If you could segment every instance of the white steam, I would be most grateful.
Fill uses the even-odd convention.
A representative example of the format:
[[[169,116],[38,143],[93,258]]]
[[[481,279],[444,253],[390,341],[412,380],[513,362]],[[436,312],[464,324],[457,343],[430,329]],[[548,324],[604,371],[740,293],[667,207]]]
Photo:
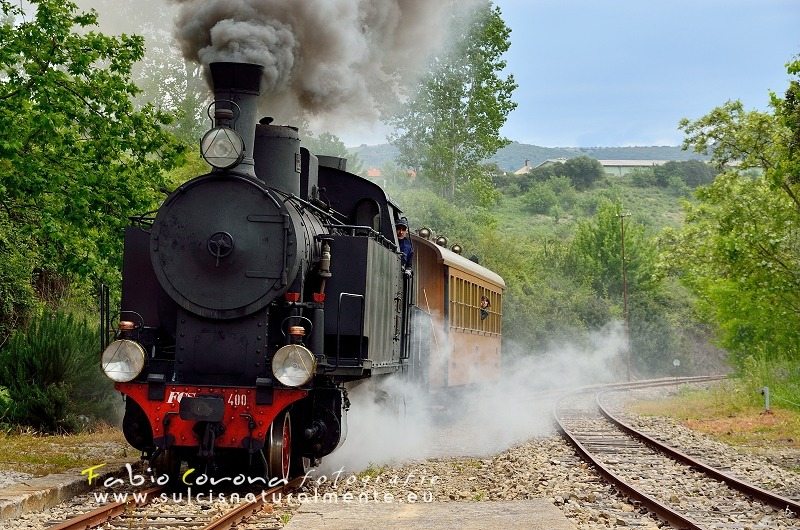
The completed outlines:
[[[621,354],[626,350],[622,324],[614,323],[599,331],[591,333],[585,347],[568,344],[554,344],[544,353],[533,353],[516,347],[517,351],[505,351],[501,377],[496,383],[459,392],[422,392],[412,384],[393,377],[378,384],[373,381],[359,386],[350,393],[351,406],[349,414],[347,439],[340,449],[325,458],[320,473],[326,473],[343,468],[348,472],[356,472],[371,465],[382,465],[434,457],[483,456],[495,453],[531,438],[548,434],[552,430],[551,411],[554,391],[611,381],[620,372]],[[404,396],[397,399],[382,399],[386,396]]]

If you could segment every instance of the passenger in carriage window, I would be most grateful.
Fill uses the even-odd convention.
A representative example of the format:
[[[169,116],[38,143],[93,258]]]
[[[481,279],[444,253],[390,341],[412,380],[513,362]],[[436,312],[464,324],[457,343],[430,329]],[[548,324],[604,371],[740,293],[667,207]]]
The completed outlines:
[[[490,302],[488,296],[482,295],[480,299],[480,316],[481,320],[485,320],[489,316],[489,312]]]

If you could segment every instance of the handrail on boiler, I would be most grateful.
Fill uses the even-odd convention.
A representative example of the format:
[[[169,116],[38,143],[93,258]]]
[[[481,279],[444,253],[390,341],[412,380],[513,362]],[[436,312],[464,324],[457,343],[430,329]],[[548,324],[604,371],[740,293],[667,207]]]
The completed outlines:
[[[397,250],[397,245],[388,239],[379,232],[369,226],[363,225],[323,225],[330,230],[354,237],[367,237],[376,241],[385,247],[390,249]]]

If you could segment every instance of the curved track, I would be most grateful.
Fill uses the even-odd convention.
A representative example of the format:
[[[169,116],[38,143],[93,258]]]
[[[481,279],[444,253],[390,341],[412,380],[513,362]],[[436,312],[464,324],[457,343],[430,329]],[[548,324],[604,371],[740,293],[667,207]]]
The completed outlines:
[[[706,529],[756,528],[799,528],[800,503],[757,487],[717,470],[646,435],[619,420],[601,404],[602,395],[611,391],[607,389],[594,389],[571,394],[560,399],[554,407],[554,415],[558,428],[586,460],[592,464],[624,493],[677,528]],[[615,385],[613,391],[698,381],[697,377],[687,380],[662,381]]]

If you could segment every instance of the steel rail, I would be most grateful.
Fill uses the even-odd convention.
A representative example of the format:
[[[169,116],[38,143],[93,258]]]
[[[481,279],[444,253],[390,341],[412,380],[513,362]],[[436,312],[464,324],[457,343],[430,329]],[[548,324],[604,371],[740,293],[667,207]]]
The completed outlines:
[[[48,528],[48,530],[85,530],[98,527],[122,515],[131,507],[140,507],[145,505],[165,489],[164,487],[155,487],[141,492],[135,497],[131,496],[128,501],[111,503],[91,511],[74,517],[56,525]],[[279,492],[299,487],[303,481],[303,477],[298,477],[284,485],[280,485],[261,492],[254,500],[236,507],[204,526],[202,530],[226,530],[230,529],[259,510],[266,503],[268,498]],[[146,502],[139,502],[135,498],[146,498]]]
[[[277,486],[264,491],[254,500],[236,507],[208,524],[201,530],[226,530],[230,529],[259,510],[266,502],[267,497],[271,496],[276,493],[291,489],[295,489],[303,483],[304,477],[299,477],[290,481],[286,484]]]
[[[630,485],[621,477],[617,475],[596,458],[591,451],[580,442],[575,434],[566,427],[559,416],[558,411],[559,399],[554,406],[553,413],[555,422],[558,429],[562,434],[576,449],[582,458],[587,461],[597,469],[601,475],[629,497],[642,503],[646,508],[677,528],[692,530],[701,530],[704,528],[697,522],[688,518],[652,497],[636,489]]]
[[[133,506],[142,506],[148,503],[150,499],[162,492],[165,488],[162,485],[139,492],[135,498],[132,494],[128,500],[115,502],[105,505],[86,513],[74,517],[54,526],[48,528],[48,530],[84,530],[98,527],[115,518],[125,513],[126,510]],[[143,496],[147,499],[144,503],[137,500]]]
[[[572,389],[569,393],[587,392],[593,390],[601,391],[606,390],[624,390],[644,388],[651,388],[665,386],[674,386],[680,384],[688,384],[715,381],[721,380],[728,377],[724,375],[705,375],[703,376],[696,376],[674,377],[624,382],[591,385]]]
[[[677,461],[701,470],[707,475],[727,484],[728,486],[765,503],[781,510],[792,510],[795,514],[800,514],[800,502],[784,497],[732,476],[718,469],[692,457],[634,428],[614,415],[604,407],[601,401],[601,396],[612,391],[597,393],[596,402],[601,414],[624,431]]]

